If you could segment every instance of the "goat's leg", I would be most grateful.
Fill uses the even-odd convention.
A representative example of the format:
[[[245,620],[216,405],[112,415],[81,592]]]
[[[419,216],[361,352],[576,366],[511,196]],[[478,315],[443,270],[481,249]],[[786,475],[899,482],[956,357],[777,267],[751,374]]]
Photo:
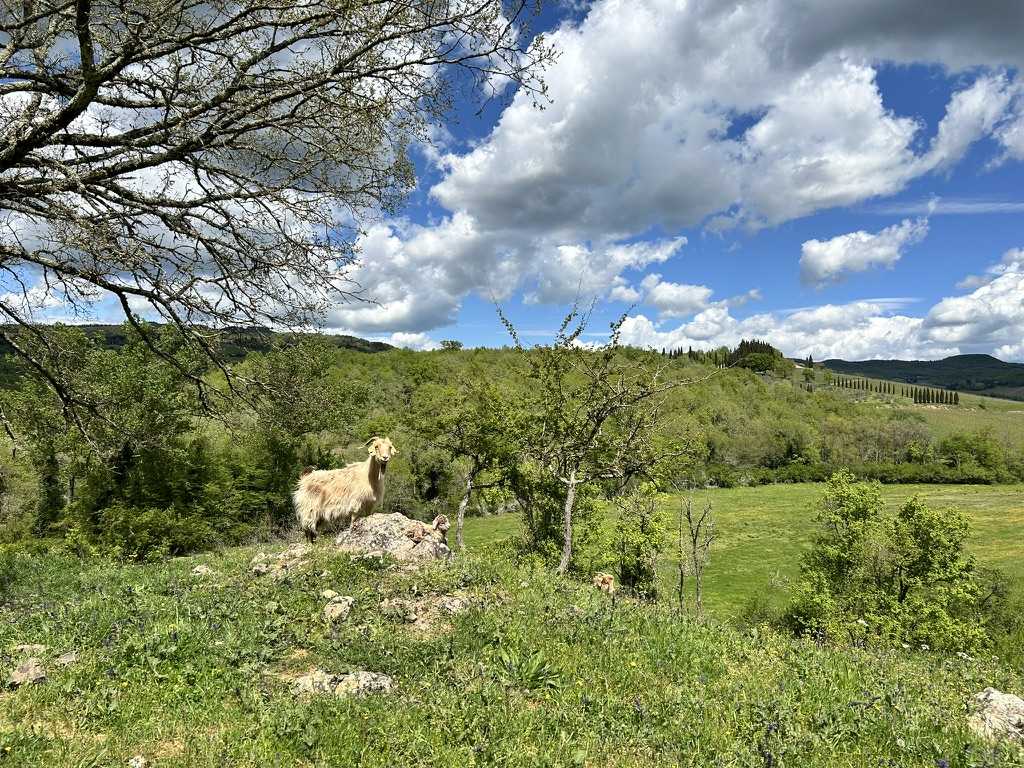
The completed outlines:
[[[305,528],[304,532],[307,543],[311,545],[314,543],[316,535],[315,531],[308,528]]]

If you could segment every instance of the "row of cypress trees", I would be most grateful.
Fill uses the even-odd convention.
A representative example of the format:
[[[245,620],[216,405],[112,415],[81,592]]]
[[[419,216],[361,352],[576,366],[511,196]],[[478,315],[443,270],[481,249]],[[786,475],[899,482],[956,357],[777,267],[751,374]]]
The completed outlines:
[[[911,385],[898,385],[892,382],[874,381],[859,378],[837,377],[835,381],[836,386],[844,388],[911,398],[915,404],[932,404],[959,405],[959,392]]]

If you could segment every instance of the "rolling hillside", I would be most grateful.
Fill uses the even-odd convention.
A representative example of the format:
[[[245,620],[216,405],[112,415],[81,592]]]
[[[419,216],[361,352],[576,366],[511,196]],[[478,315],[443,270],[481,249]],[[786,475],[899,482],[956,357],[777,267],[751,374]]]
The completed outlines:
[[[827,368],[838,373],[863,376],[925,386],[930,386],[1024,401],[1024,364],[1005,362],[989,355],[979,354],[955,356],[936,361],[873,360],[860,361],[827,360],[822,364]]]

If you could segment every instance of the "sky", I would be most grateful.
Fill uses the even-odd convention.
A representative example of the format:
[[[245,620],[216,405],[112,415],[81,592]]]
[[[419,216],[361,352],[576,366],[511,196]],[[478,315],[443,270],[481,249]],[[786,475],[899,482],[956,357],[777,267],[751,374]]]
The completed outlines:
[[[353,275],[377,303],[337,305],[327,316],[327,330],[376,338],[415,348],[432,348],[445,338],[480,347],[509,343],[494,306],[501,305],[527,341],[544,342],[572,302],[594,307],[589,331],[598,343],[611,320],[627,312],[622,341],[651,348],[709,348],[757,336],[798,357],[934,359],[961,353],[990,353],[1005,360],[1024,361],[1024,4],[1017,0],[814,0],[597,0],[591,3],[566,0],[546,8],[538,24],[561,53],[545,75],[552,100],[539,111],[522,92],[486,106],[462,99],[432,145],[414,149],[418,186],[399,216],[370,221],[360,239],[360,263]]]

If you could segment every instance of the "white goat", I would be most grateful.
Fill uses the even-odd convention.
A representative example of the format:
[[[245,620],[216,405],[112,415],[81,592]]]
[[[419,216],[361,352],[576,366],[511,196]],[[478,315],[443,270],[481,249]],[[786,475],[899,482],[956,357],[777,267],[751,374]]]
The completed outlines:
[[[374,437],[367,443],[369,456],[365,461],[348,464],[345,468],[334,470],[316,470],[305,473],[299,479],[293,498],[298,523],[310,543],[314,542],[319,526],[334,524],[339,521],[347,521],[350,529],[356,518],[368,515],[374,506],[383,496],[385,470],[388,462],[397,452],[389,438]]]

